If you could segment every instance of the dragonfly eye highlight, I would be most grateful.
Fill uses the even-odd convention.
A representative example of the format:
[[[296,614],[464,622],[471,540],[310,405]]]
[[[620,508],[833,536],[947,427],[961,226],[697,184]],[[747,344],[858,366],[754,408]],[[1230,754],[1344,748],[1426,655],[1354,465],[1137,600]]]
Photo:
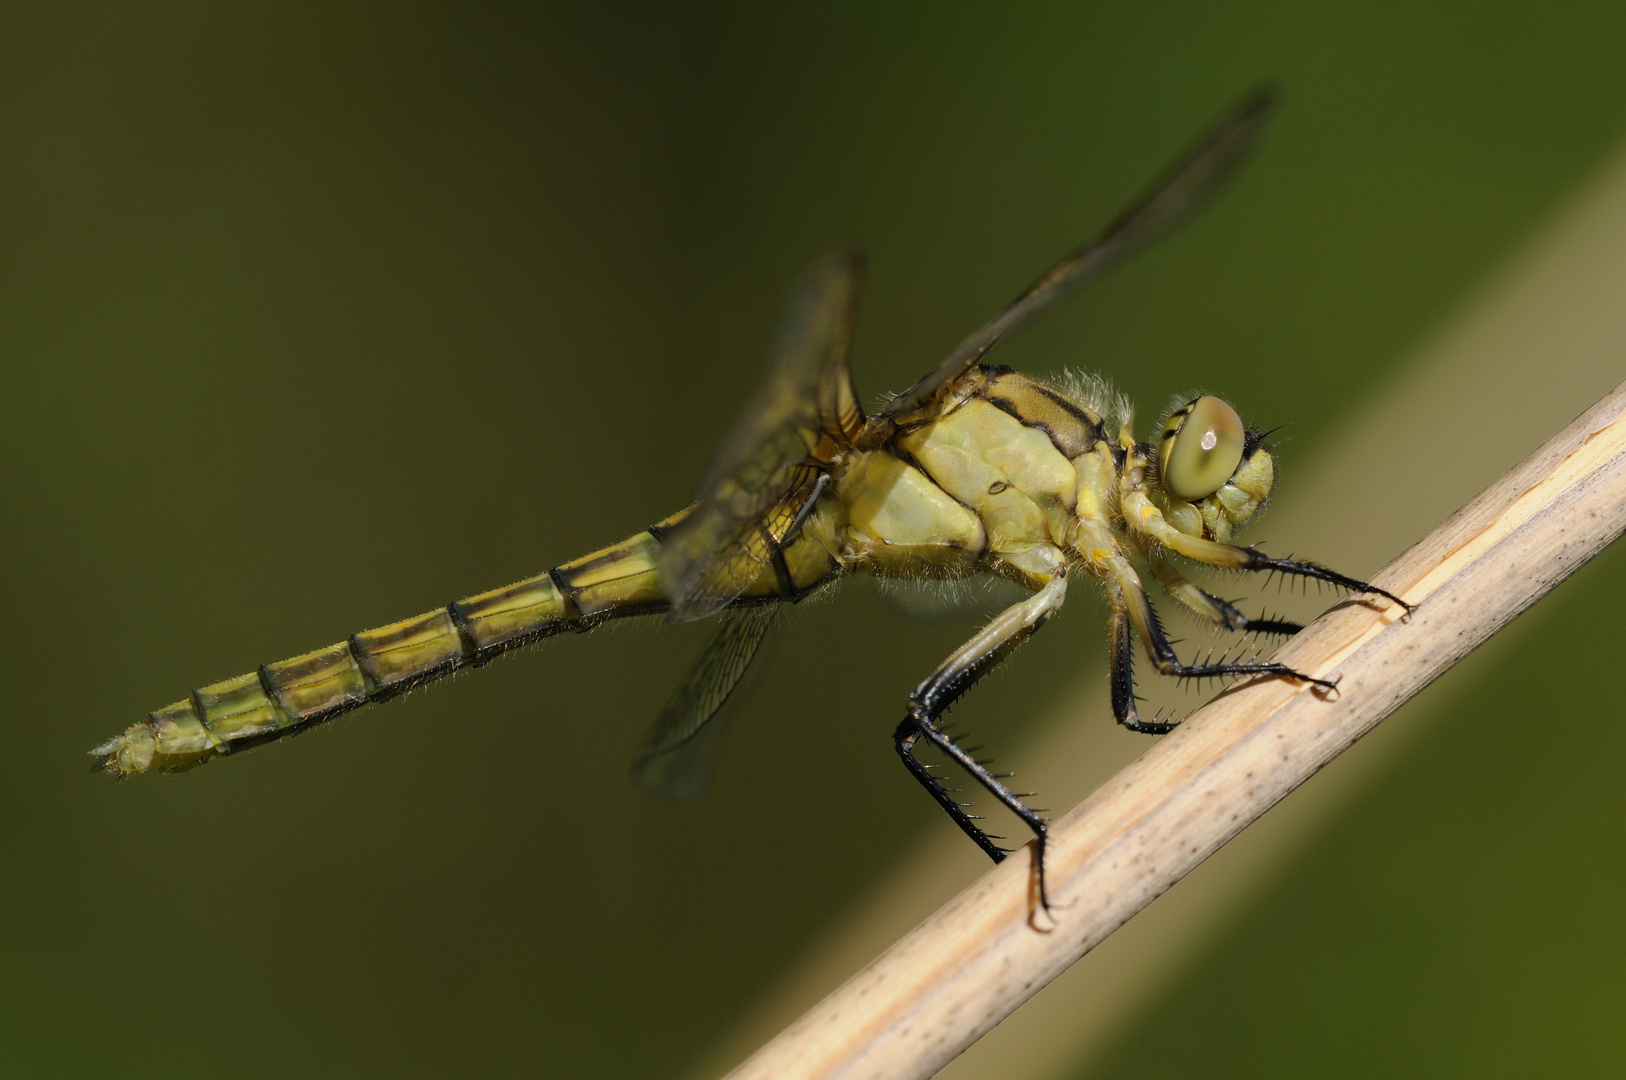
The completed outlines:
[[[1238,414],[1222,399],[1204,395],[1187,404],[1170,416],[1164,426],[1159,457],[1159,469],[1163,485],[1175,497],[1188,502],[1197,502],[1215,493],[1231,478],[1240,463],[1245,446],[1245,430]]]

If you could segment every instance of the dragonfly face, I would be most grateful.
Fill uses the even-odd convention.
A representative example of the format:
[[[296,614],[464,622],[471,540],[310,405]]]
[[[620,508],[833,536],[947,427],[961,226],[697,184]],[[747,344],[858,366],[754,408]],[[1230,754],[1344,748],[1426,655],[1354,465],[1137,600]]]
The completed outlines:
[[[1044,903],[1043,820],[941,730],[938,720],[955,700],[1039,629],[1078,579],[1094,579],[1105,591],[1110,612],[1113,708],[1119,723],[1133,730],[1162,734],[1174,725],[1138,716],[1132,667],[1136,638],[1159,673],[1178,678],[1265,675],[1319,683],[1270,660],[1185,665],[1167,640],[1136,565],[1145,566],[1175,602],[1230,631],[1288,635],[1297,624],[1250,618],[1185,578],[1170,556],[1230,570],[1275,570],[1402,602],[1382,590],[1308,562],[1274,558],[1230,542],[1270,497],[1275,466],[1261,438],[1219,397],[1201,396],[1170,412],[1157,443],[1136,441],[1130,407],[1094,378],[1042,381],[981,361],[998,342],[1051,304],[1188,216],[1229,177],[1260,135],[1274,100],[1258,90],[1227,114],[1098,237],[1061,261],[929,374],[870,418],[860,408],[847,363],[864,261],[853,251],[827,258],[793,294],[764,377],[702,478],[696,504],[617,544],[516,583],[194,691],[93,750],[101,768],[119,776],[185,768],[280,737],[565,630],[584,631],[612,618],[663,613],[677,621],[721,615],[720,629],[665,706],[633,760],[634,778],[655,794],[688,799],[703,790],[721,726],[710,722],[728,701],[784,606],[846,574],[920,578],[1004,577],[1032,592],[989,623],[913,690],[893,741],[906,768],[967,834],[997,862],[1004,854],[914,752],[922,740],[934,744],[1033,829],[1039,841],[1040,899]]]

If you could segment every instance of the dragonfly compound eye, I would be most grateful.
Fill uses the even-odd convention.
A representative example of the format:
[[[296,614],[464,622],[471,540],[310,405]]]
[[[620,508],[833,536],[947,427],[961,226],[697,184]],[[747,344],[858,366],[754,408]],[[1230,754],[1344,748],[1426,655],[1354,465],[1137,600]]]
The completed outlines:
[[[1203,395],[1179,409],[1165,422],[1160,452],[1160,473],[1164,487],[1177,498],[1195,503],[1215,493],[1232,477],[1241,460],[1245,445],[1245,431],[1239,416],[1232,407],[1217,397]]]

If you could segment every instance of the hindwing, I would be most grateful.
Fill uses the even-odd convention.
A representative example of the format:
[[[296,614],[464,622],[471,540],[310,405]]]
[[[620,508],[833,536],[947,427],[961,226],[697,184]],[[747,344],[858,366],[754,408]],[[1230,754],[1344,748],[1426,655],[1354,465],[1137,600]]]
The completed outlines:
[[[675,622],[706,617],[732,602],[760,574],[818,488],[818,479],[839,449],[850,446],[866,422],[850,378],[849,355],[864,266],[862,254],[847,250],[822,260],[790,297],[768,365],[750,398],[719,447],[697,490],[697,505],[664,542],[656,567]]]

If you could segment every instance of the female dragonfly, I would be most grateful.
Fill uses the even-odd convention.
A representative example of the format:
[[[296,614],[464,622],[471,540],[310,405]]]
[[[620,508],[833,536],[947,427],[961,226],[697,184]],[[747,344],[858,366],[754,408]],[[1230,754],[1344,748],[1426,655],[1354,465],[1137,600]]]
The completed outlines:
[[[1092,381],[1044,382],[983,361],[993,347],[1054,302],[1193,214],[1235,172],[1257,142],[1274,108],[1273,92],[1262,87],[1243,97],[1095,238],[1059,262],[924,378],[866,417],[847,366],[864,263],[860,253],[841,252],[820,263],[792,295],[762,381],[712,459],[694,504],[622,542],[522,581],[194,691],[91,751],[114,776],[182,769],[280,737],[567,630],[583,631],[615,618],[663,613],[676,622],[722,615],[720,628],[662,711],[635,756],[632,773],[645,788],[668,797],[694,797],[705,784],[718,725],[707,725],[732,693],[782,608],[848,574],[945,579],[996,574],[1032,593],[999,614],[915,688],[892,738],[904,766],[970,838],[997,863],[1006,853],[914,752],[922,740],[937,746],[1034,832],[1042,904],[1045,821],[940,727],[946,709],[1033,634],[1062,604],[1070,583],[1085,576],[1105,589],[1110,612],[1111,700],[1119,724],[1155,735],[1174,725],[1138,715],[1131,669],[1136,637],[1159,673],[1177,679],[1263,675],[1332,686],[1269,660],[1189,664],[1180,660],[1160,624],[1136,566],[1145,567],[1173,600],[1230,632],[1293,633],[1296,623],[1251,619],[1183,577],[1169,555],[1214,567],[1301,576],[1405,605],[1389,592],[1309,562],[1271,557],[1231,541],[1265,504],[1273,485],[1273,459],[1262,437],[1219,397],[1200,396],[1172,410],[1155,442],[1135,441],[1130,408]]]

